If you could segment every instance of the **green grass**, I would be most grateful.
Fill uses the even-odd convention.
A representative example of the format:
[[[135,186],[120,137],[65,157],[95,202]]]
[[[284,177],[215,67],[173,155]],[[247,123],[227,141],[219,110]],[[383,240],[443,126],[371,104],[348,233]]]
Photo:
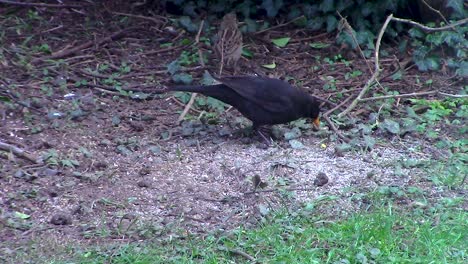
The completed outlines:
[[[274,216],[264,220],[262,224],[255,229],[250,230],[239,228],[224,236],[216,236],[196,237],[190,236],[151,243],[120,245],[113,249],[105,248],[88,248],[81,251],[74,250],[74,263],[231,263],[249,263],[246,258],[233,253],[226,249],[238,250],[248,254],[261,263],[466,263],[468,258],[466,249],[468,228],[467,213],[454,207],[439,209],[433,208],[422,210],[407,211],[397,210],[388,204],[372,212],[358,213],[336,222],[331,222],[315,219],[301,212],[294,216],[278,213]],[[70,263],[58,261],[50,263]]]

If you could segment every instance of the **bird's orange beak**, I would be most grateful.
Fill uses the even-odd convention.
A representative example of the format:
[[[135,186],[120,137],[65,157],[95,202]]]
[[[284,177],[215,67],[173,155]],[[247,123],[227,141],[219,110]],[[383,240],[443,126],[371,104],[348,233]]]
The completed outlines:
[[[314,119],[313,122],[314,128],[317,130],[319,130],[320,126],[320,121],[319,117],[318,117]]]

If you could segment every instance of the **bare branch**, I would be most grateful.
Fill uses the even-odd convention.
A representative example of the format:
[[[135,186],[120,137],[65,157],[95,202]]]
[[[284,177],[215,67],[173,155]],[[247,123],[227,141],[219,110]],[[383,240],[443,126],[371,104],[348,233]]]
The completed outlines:
[[[179,124],[184,118],[188,112],[191,108],[197,95],[197,93],[192,93],[191,97],[189,101],[185,107],[183,111],[180,115],[177,120],[177,124]],[[196,36],[195,40],[197,45],[198,45],[200,38],[201,33],[203,28],[204,22],[204,20],[202,20],[200,24],[199,29]],[[202,67],[206,67],[205,66],[203,59],[203,55],[201,49],[199,48],[198,50],[199,60]]]
[[[376,82],[381,70],[379,64],[379,54],[381,42],[384,33],[389,23],[392,19],[394,14],[390,14],[387,18],[382,27],[379,33],[378,37],[376,41],[375,55],[375,67],[374,72],[372,76],[367,82],[366,84],[357,97],[344,111],[339,114],[338,115],[339,118],[347,114],[353,109],[354,109],[361,98],[365,95],[375,82]]]

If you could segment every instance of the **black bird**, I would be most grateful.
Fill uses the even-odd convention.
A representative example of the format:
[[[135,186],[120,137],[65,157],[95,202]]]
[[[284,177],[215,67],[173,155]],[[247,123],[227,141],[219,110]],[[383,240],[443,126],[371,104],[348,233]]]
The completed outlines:
[[[312,118],[315,126],[319,127],[319,104],[315,98],[302,89],[295,87],[284,81],[272,78],[255,76],[232,76],[228,77],[213,78],[221,84],[207,85],[173,86],[168,88],[169,91],[175,91],[194,92],[215,98],[236,108],[239,112],[252,121],[254,130],[263,125],[268,125],[286,123],[301,118]]]

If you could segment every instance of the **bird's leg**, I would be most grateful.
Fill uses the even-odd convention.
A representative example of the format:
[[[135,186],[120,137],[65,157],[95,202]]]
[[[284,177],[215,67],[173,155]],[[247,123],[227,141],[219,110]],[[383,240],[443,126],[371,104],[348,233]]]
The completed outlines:
[[[260,135],[267,145],[270,145],[271,141],[271,139],[267,138],[261,131],[260,126],[259,126],[255,124],[254,123],[252,127],[253,131],[254,131],[259,135]]]

